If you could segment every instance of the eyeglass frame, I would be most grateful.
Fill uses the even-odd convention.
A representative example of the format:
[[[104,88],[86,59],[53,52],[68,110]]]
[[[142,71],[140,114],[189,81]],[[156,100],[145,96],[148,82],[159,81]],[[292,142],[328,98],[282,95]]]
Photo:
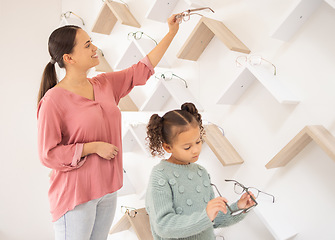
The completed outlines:
[[[146,36],[155,42],[155,45],[158,45],[157,41],[148,35],[141,31],[137,31],[135,32],[129,32],[128,35],[128,39],[129,41],[131,36],[132,37],[136,40],[140,40],[144,34]],[[139,38],[136,37],[136,34],[139,33],[141,34]]]
[[[213,13],[214,13],[214,9],[213,11],[210,7],[204,7],[200,8],[190,9],[184,11],[180,13],[175,16],[176,22],[177,20],[180,24],[183,20],[185,22],[189,20],[190,19],[190,15],[194,15],[195,14],[200,16],[204,16],[203,15],[198,13],[194,13],[192,12],[199,11],[208,9]],[[186,15],[188,18],[186,21],[184,18]]]
[[[78,15],[71,11],[67,11],[67,12],[61,14],[61,17],[68,18],[69,18],[71,14],[72,14],[78,18],[82,21],[83,26],[85,26],[85,23],[83,19]]]
[[[271,197],[272,197],[272,201],[274,204],[275,200],[275,197],[273,195],[260,190],[254,187],[246,187],[242,184],[235,180],[233,180],[225,179],[226,182],[234,182],[234,187],[238,184],[239,186],[243,188],[243,191],[240,193],[239,193],[234,189],[235,193],[240,194],[241,194],[245,191],[253,198],[250,194],[251,193],[247,190],[251,188],[252,188],[258,191],[256,198],[257,198],[259,193],[262,193],[267,195]]]
[[[137,213],[136,208],[124,206],[121,206],[121,212],[125,214],[129,214],[127,215],[132,218],[136,217],[136,216],[138,212]],[[124,209],[125,211],[122,210]]]
[[[163,73],[157,73],[155,76],[155,78],[160,79],[167,81],[168,80],[172,80],[173,77],[176,77],[183,81],[185,83],[185,87],[188,88],[188,85],[186,80],[178,76],[172,72],[171,71],[172,76],[171,79],[167,79],[165,76],[165,75],[167,72]],[[158,74],[160,74],[160,77],[157,77]]]
[[[237,67],[240,67],[244,65],[242,64],[238,61],[238,59],[243,57],[244,58],[246,59],[245,62],[249,62],[247,61],[251,62],[250,58],[258,56],[256,57],[258,57],[262,60],[266,62],[271,64],[274,68],[274,76],[276,76],[276,66],[274,64],[258,55],[252,55],[246,56],[243,55],[236,57],[235,62]],[[262,63],[258,64],[261,65],[261,64]]]

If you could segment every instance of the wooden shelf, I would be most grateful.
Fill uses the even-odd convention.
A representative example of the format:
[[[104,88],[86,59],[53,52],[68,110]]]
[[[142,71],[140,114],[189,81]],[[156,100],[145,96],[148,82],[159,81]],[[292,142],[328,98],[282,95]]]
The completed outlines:
[[[238,76],[228,87],[224,92],[224,93],[217,103],[220,104],[235,104],[238,99],[242,96],[253,82],[257,80],[272,94],[279,103],[288,104],[295,104],[299,103],[298,98],[291,93],[280,81],[279,77],[274,75],[269,69],[267,69],[260,65],[256,66],[253,66],[247,63]]]
[[[285,208],[284,209],[277,203],[272,203],[262,202],[253,210],[255,214],[261,221],[269,231],[276,240],[286,240],[293,239],[298,233],[292,224],[288,223],[288,217],[286,213]]]
[[[96,52],[99,58],[99,62],[100,62],[95,68],[96,71],[101,72],[113,72],[113,69],[112,68],[107,61],[104,56],[102,51],[98,49]]]
[[[172,108],[179,109],[184,102],[190,102],[194,103],[199,111],[203,111],[203,107],[201,105],[193,96],[188,89],[183,86],[181,82],[177,79],[173,79],[168,81],[160,80],[159,81],[152,95],[145,102],[140,109],[140,111],[165,111],[164,106],[168,105]]]
[[[113,1],[106,0],[103,5],[100,12],[98,17],[95,22],[93,26],[92,31],[93,32],[109,35],[114,27],[117,21],[120,21],[121,23],[122,24],[139,28],[141,27],[137,20],[135,18],[131,13],[125,4],[120,3]]]
[[[117,69],[121,70],[129,67],[135,64],[143,58],[156,46],[154,42],[150,39],[146,39],[142,38],[140,39],[131,41],[128,47],[122,57],[120,58],[115,66],[115,69]],[[170,66],[165,59],[165,57],[164,56],[158,64],[157,67],[166,68],[170,68]]]
[[[149,217],[144,207],[140,209],[136,209],[137,213],[135,217],[131,217],[127,214],[124,215],[112,228],[109,233],[110,234],[111,234],[127,230],[131,227],[133,228],[139,240],[153,240],[153,238],[150,227]]]
[[[225,166],[238,164],[242,164],[244,161],[225,136],[223,134],[217,126],[213,124],[208,124],[210,125],[204,125],[205,130],[206,132],[206,136],[205,134],[204,139],[207,144],[220,161],[224,167]]]
[[[126,97],[121,98],[121,100],[120,100],[118,105],[121,111],[138,111],[138,108],[129,95],[124,96]]]
[[[324,0],[315,0],[311,1],[301,0],[297,2],[297,3],[289,12],[286,16],[285,19],[280,25],[274,32],[271,36],[274,38],[285,41],[289,41],[291,38],[301,27],[315,11],[321,4]]]
[[[146,147],[146,139],[145,141],[146,135],[146,124],[142,123],[144,124],[130,124],[123,137],[123,150],[125,153],[128,152],[135,152],[137,148],[138,149],[141,149],[145,154],[149,155],[149,153]]]
[[[202,17],[177,55],[178,58],[190,60],[197,61],[200,56],[214,36],[217,36],[230,50],[249,54],[250,50],[225,26],[222,22],[212,19],[206,17]]]
[[[156,0],[150,8],[148,12],[147,13],[146,18],[157,21],[161,22],[166,23],[168,18],[172,15],[172,12],[179,0]]]
[[[311,125],[309,126],[305,126],[286,146],[270,161],[266,165],[266,169],[281,167],[285,166],[289,162],[301,151],[312,141],[315,141],[335,162],[335,139],[333,135],[326,129],[320,125]]]

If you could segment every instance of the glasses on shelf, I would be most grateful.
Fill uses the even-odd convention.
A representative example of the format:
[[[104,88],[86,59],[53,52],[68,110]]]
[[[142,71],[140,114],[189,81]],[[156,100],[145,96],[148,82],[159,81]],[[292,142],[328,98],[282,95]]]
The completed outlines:
[[[186,21],[190,20],[190,16],[195,14],[200,16],[204,16],[196,12],[199,11],[206,10],[210,10],[213,14],[214,12],[215,11],[208,7],[202,7],[204,8],[189,9],[180,13],[175,16],[176,21],[179,23],[183,22],[182,21],[186,22]]]
[[[78,15],[71,11],[68,11],[62,14],[61,15],[61,19],[62,17],[64,18],[68,18],[72,15],[71,14],[75,16],[81,20],[83,26],[85,26],[84,20]]]
[[[137,40],[141,39],[143,35],[144,35],[154,41],[156,45],[157,45],[157,44],[156,40],[151,37],[143,32],[141,31],[138,31],[134,32],[129,32],[128,35],[128,40],[132,39],[130,38],[135,38],[133,39]]]
[[[125,206],[121,206],[121,212],[125,214],[129,214],[127,215],[133,218],[137,215],[138,212],[137,212],[135,208]]]
[[[182,78],[171,72],[167,72],[163,73],[157,73],[155,76],[155,78],[164,80],[166,81],[171,80],[175,77],[183,81],[185,85],[186,88],[188,88],[188,86],[186,80]]]
[[[124,0],[118,0],[123,4],[129,9],[129,7],[126,2],[122,1]],[[114,1],[112,0],[106,0],[109,2]],[[102,2],[105,2],[105,0],[102,0]]]
[[[238,67],[244,66],[247,62],[251,65],[255,66],[256,65],[261,65],[263,61],[264,61],[272,65],[274,69],[274,75],[276,75],[276,66],[274,64],[258,55],[251,55],[247,56],[238,56],[235,60],[237,68]]]

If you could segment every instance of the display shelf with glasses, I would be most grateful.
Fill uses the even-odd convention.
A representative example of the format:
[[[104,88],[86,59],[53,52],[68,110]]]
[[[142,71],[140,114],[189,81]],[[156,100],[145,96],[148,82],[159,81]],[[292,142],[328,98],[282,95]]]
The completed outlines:
[[[276,71],[276,67],[272,64],[275,70],[271,70],[266,67],[265,64],[254,65],[248,62],[246,62],[236,78],[235,78],[225,90],[223,94],[220,98],[217,103],[220,104],[235,104],[238,99],[243,95],[254,81],[258,80],[273,96],[279,103],[288,104],[296,104],[301,101],[288,89],[282,84]]]
[[[292,37],[302,26],[316,10],[321,4],[324,0],[315,0],[311,1],[307,0],[298,0],[300,1],[296,1],[295,5],[289,10],[284,19],[277,29],[271,34],[271,37],[281,40],[285,41],[289,41]]]
[[[335,138],[324,126],[320,125],[308,125],[303,128],[289,143],[266,164],[267,169],[275,168],[284,166],[288,163],[300,152],[312,141],[319,145],[329,156],[331,158],[335,161]]]
[[[146,39],[142,38],[138,40],[132,40],[128,46],[126,50],[116,64],[114,68],[119,70],[127,68],[131,66],[139,61],[143,58],[156,46],[154,41],[150,39]],[[158,63],[157,67],[166,68],[170,68],[170,66],[165,57],[163,55],[163,57],[159,63]]]
[[[199,111],[203,111],[203,108],[196,98],[192,94],[188,89],[186,81],[175,77],[173,76],[169,77],[165,77],[165,81],[161,76],[171,75],[171,72],[167,72],[163,74],[157,73],[155,78],[161,79],[157,83],[152,95],[147,99],[141,107],[139,111],[162,111],[167,110],[163,107],[169,106],[169,108],[177,108],[179,109],[182,104],[186,102],[190,102],[194,103]]]
[[[151,231],[149,219],[149,216],[146,211],[144,207],[140,209],[136,209],[126,212],[122,218],[112,227],[109,233],[110,234],[112,234],[124,231],[129,229],[132,227],[136,234],[139,240],[153,240],[153,237]]]
[[[146,18],[157,21],[165,23],[167,22],[167,20],[172,14],[173,9],[174,9],[179,1],[180,0],[157,0],[155,1],[154,1],[146,15]]]
[[[197,61],[200,56],[213,38],[215,36],[219,38],[230,50],[249,54],[250,52],[249,48],[244,45],[223,23],[217,20],[211,19],[206,17],[202,17],[186,41],[177,55],[178,58],[185,59],[193,61]]]
[[[141,26],[135,18],[130,11],[128,7],[125,3],[121,3],[110,0],[105,0],[103,5],[97,18],[93,26],[92,31],[93,32],[109,35],[114,27],[117,21],[120,21],[121,23],[122,24],[135,27],[140,28]]]
[[[113,72],[113,71],[112,67],[109,64],[105,58],[103,51],[101,49],[97,49],[96,53],[97,53],[99,59],[99,63],[96,67],[95,65],[95,71],[100,72]]]
[[[123,140],[123,150],[125,153],[128,152],[136,152],[137,149],[141,149],[144,153],[149,155],[149,151],[147,149],[145,144],[146,132],[146,124],[142,123],[139,123],[135,124],[129,124],[128,128],[125,133],[122,140]]]
[[[83,19],[78,15],[71,11],[67,11],[67,12],[61,14],[61,21],[59,26],[73,25],[78,26],[84,29],[85,29],[85,23]]]
[[[204,137],[204,141],[210,148],[219,160],[223,166],[227,166],[231,165],[242,164],[244,161],[232,145],[216,125],[212,124],[204,124],[204,126],[206,133]]]

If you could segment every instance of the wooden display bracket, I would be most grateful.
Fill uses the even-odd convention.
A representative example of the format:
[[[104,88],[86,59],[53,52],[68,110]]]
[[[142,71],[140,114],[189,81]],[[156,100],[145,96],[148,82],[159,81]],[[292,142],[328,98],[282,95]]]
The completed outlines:
[[[335,161],[335,137],[325,128],[321,125],[309,125],[311,126],[306,126],[273,158],[266,165],[266,169],[281,167],[285,166],[289,162],[301,151],[313,140]]]
[[[139,240],[153,240],[153,238],[150,227],[149,217],[144,207],[140,209],[136,209],[137,213],[135,217],[131,217],[127,214],[124,215],[112,228],[109,233],[109,234],[113,234],[119,232],[127,230],[131,227],[133,228]]]
[[[114,27],[117,21],[120,21],[121,23],[122,24],[139,28],[142,27],[131,13],[126,5],[121,3],[115,2],[116,1],[105,0],[105,1],[101,9],[98,17],[95,22],[93,26],[92,31],[93,32],[109,35]]]
[[[292,37],[301,27],[309,18],[316,10],[321,4],[324,0],[315,0],[311,1],[301,0],[297,2],[297,3],[289,12],[286,16],[285,19],[275,31],[271,35],[271,37],[281,40],[285,41],[289,41]],[[330,0],[326,0],[327,4],[328,3],[333,7],[335,6],[334,1]]]
[[[230,50],[248,54],[250,53],[250,50],[229,30],[222,22],[212,19],[206,17],[202,17],[177,55],[178,58],[190,60],[197,61],[200,56],[214,36],[217,36]]]
[[[118,105],[121,111],[138,111],[138,107],[137,106],[128,94],[128,95],[124,96],[126,97],[121,98]]]
[[[142,39],[136,40],[132,40],[128,46],[122,57],[120,58],[115,66],[115,69],[117,69],[121,70],[129,67],[137,63],[143,58],[156,46],[153,40],[141,38]],[[166,68],[170,68],[170,66],[163,55],[163,57],[159,63],[158,63],[157,67]]]
[[[217,126],[213,124],[208,124],[210,125],[204,125],[205,131],[206,131],[206,135],[204,137],[204,141],[205,141],[222,164],[224,166],[240,164],[242,164],[244,161],[225,136],[223,134]]]
[[[147,149],[145,144],[146,132],[146,124],[142,123],[144,124],[130,124],[123,137],[123,150],[125,153],[128,152],[134,152],[134,151],[138,146],[145,154],[150,155],[149,151]]]
[[[164,111],[163,107],[170,101],[173,101],[174,107],[175,108],[179,109],[183,103],[187,102],[191,102],[195,104],[198,110],[199,111],[203,111],[203,107],[200,104],[191,93],[188,89],[181,85],[182,83],[177,79],[173,79],[168,81],[163,80],[159,80],[153,94],[147,99],[140,109],[140,111]]]
[[[268,70],[259,65],[257,66],[253,66],[247,63],[245,69],[244,67],[238,76],[228,87],[224,92],[224,93],[217,103],[220,104],[234,104],[246,91],[253,82],[257,80],[272,94],[279,103],[290,104],[295,104],[299,103],[298,98],[293,95],[289,90],[285,88],[278,77],[272,74],[274,73]]]
[[[113,72],[113,69],[112,68],[107,61],[104,56],[102,51],[99,48],[96,52],[98,56],[100,64],[95,67],[95,71],[100,72]]]

